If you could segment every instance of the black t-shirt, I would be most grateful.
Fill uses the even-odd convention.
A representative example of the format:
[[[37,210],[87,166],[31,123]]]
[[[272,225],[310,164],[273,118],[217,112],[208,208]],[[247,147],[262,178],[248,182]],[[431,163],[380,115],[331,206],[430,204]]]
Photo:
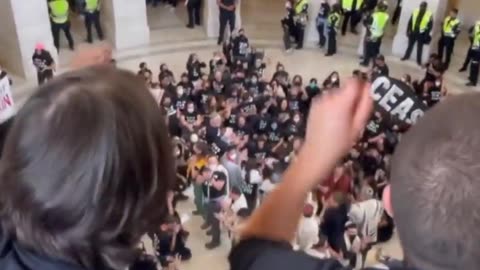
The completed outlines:
[[[193,113],[185,112],[184,117],[185,121],[189,124],[193,124],[197,121],[198,117],[198,113],[195,111],[191,112]]]
[[[182,111],[184,110],[188,99],[186,94],[185,96],[185,94],[180,97],[175,97],[174,105],[175,109]]]
[[[236,124],[235,131],[236,135],[239,136],[251,135],[252,133],[252,129],[249,124],[245,124],[245,125],[241,127],[237,125]]]
[[[205,67],[206,67],[206,65],[205,63],[201,63],[197,61],[198,62],[190,63],[191,64],[187,65],[187,69],[189,78],[191,81],[195,81],[199,79],[202,75],[201,69]]]
[[[236,4],[236,0],[220,0],[222,4],[228,7]],[[235,12],[235,10],[232,11],[221,8],[220,7],[220,11],[227,12]]]
[[[328,16],[330,11],[330,5],[327,3],[321,3],[321,4],[318,15],[321,18],[325,18],[325,20]]]
[[[309,270],[345,270],[338,261],[333,259],[318,259],[301,252],[293,250],[290,244],[257,239],[250,239],[242,241],[233,247],[232,251],[229,256],[230,268],[232,270],[290,270],[294,269]]]
[[[249,42],[248,38],[243,35],[236,37],[233,41],[232,55],[242,57],[246,57],[248,53],[249,43]]]
[[[268,139],[271,142],[275,143],[280,141],[282,135],[281,133],[281,129],[280,124],[277,119],[272,119],[269,124],[267,133]]]
[[[38,72],[40,72],[44,71],[47,67],[53,64],[53,59],[49,52],[45,50],[42,50],[40,54],[34,53],[32,57],[32,61]]]
[[[269,149],[268,150],[266,145],[265,145],[261,148],[258,146],[256,142],[252,142],[247,146],[248,154],[248,158],[256,159],[258,160],[262,160],[266,158],[270,154]]]
[[[290,96],[287,98],[288,102],[288,109],[291,111],[299,111],[301,108],[301,98],[300,100],[299,96]]]
[[[367,139],[373,138],[373,137],[377,136],[385,131],[385,128],[382,122],[381,121],[371,120],[370,120],[367,125],[365,129],[365,132],[364,137]]]
[[[178,84],[178,85],[183,87],[185,92],[187,95],[191,95],[192,92],[194,88],[193,84],[190,82],[181,82],[179,83]]]
[[[270,118],[269,116],[265,114],[266,115],[260,115],[254,120],[255,124],[254,125],[254,129],[255,133],[261,134],[265,134],[268,130],[268,126],[270,122]]]
[[[373,68],[373,73],[375,74],[372,74],[374,78],[384,76],[389,76],[389,69],[387,65],[380,66],[375,64]]]
[[[218,138],[220,138],[220,128],[212,127],[211,125],[207,125],[206,128],[206,139],[207,143],[211,144],[212,143]]]

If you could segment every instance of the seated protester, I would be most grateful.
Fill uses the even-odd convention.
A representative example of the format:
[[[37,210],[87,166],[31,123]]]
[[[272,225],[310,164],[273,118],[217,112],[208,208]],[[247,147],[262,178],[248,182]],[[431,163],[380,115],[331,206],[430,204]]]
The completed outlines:
[[[207,234],[212,236],[212,240],[204,246],[208,249],[213,249],[218,247],[221,243],[220,234],[221,234],[220,227],[220,220],[216,217],[221,211],[222,207],[222,203],[225,198],[227,194],[227,185],[228,181],[226,173],[214,169],[212,177],[206,186],[208,196],[207,211],[207,224],[211,227]]]
[[[256,160],[252,159],[253,160],[247,160],[242,168],[242,174],[244,181],[241,189],[247,200],[248,205],[248,209],[253,212],[257,205],[258,195],[258,189],[263,179],[261,173],[259,164]]]
[[[340,87],[340,77],[338,72],[334,71],[325,79],[322,85],[326,90],[338,88]]]
[[[232,55],[234,59],[235,62],[239,59],[245,62],[249,59],[248,58],[250,51],[250,46],[249,41],[245,34],[245,30],[242,28],[238,30],[238,35],[233,39],[232,46]]]
[[[276,70],[272,77],[272,81],[276,81],[279,85],[286,87],[288,85],[289,77],[289,73],[285,71],[285,67],[281,63],[277,63]]]
[[[256,58],[253,65],[251,67],[249,73],[249,74],[253,75],[254,73],[260,80],[264,78],[266,67],[267,69],[266,63],[262,62],[262,59],[258,58]]]
[[[426,67],[426,71],[425,76],[421,82],[420,83],[420,87],[423,89],[425,83],[428,82],[434,83],[437,79],[441,79],[445,70],[444,63],[443,65],[442,61],[437,54],[431,54],[429,60],[425,66]]]
[[[367,124],[363,133],[361,142],[373,142],[380,137],[383,136],[385,129],[386,129],[385,124],[383,121],[383,118],[380,112],[375,112],[372,116],[372,117]]]
[[[306,251],[311,249],[315,243],[318,243],[319,229],[319,223],[316,219],[313,205],[307,203],[304,205],[303,212],[303,216],[300,221],[296,234],[296,245],[298,246],[298,250],[307,252]]]
[[[201,79],[203,72],[202,73],[202,68],[206,68],[206,64],[204,62],[200,62],[197,54],[193,53],[189,55],[186,66],[188,77],[191,82],[195,82]]]
[[[174,106],[177,111],[182,112],[186,109],[186,104],[189,99],[188,95],[185,92],[184,88],[181,86],[177,86],[176,90],[176,94],[174,97]]]
[[[215,74],[214,73],[217,69],[221,69],[226,63],[226,59],[222,52],[218,51],[216,51],[213,53],[213,57],[210,61],[209,64],[209,74],[211,75]]]
[[[315,244],[309,249],[304,250],[306,254],[319,259],[327,259],[332,257],[328,243],[327,239],[324,235],[320,234],[319,234],[318,238],[318,242]]]
[[[147,63],[145,62],[141,62],[139,65],[139,71],[137,73],[138,75],[142,75],[146,73],[144,72],[147,72],[151,74],[153,74],[151,70],[148,67]]]
[[[290,112],[288,104],[289,104],[287,99],[283,98],[278,98],[276,103],[279,105],[273,107],[270,113],[272,116],[272,121],[276,120],[276,122],[282,125],[288,120],[290,119],[290,116],[291,112]]]
[[[144,70],[138,75],[144,79],[146,87],[149,88],[151,88],[152,84],[152,76],[153,76],[150,70]]]
[[[172,77],[168,76],[159,81],[160,85],[160,88],[164,90],[165,94],[170,96],[173,97],[175,96],[176,90],[176,86],[173,84]]]
[[[303,87],[303,81],[301,76],[297,75],[296,74],[293,78],[292,82],[292,86],[289,90],[287,96],[288,106],[288,110],[289,108],[290,112],[295,111],[305,112],[305,104],[308,97]]]
[[[176,112],[177,112],[176,108],[173,102],[172,103],[172,98],[168,95],[163,95],[161,105],[162,112],[168,117],[172,116],[176,116]]]
[[[241,114],[237,117],[237,122],[235,128],[234,126],[234,130],[236,137],[236,144],[239,148],[243,148],[248,142],[250,137],[253,133],[252,127],[247,122],[246,118]]]
[[[210,118],[205,128],[205,137],[206,141],[208,144],[212,144],[216,139],[221,137],[221,132],[222,118],[219,114],[215,114],[210,117]]]
[[[276,119],[272,117],[267,130],[267,145],[272,146],[272,145],[276,145],[281,142],[281,140],[283,137],[280,120]],[[272,151],[273,153],[273,148]]]
[[[316,78],[312,78],[309,83],[305,90],[309,99],[311,100],[314,97],[322,93],[318,85],[318,82]],[[310,105],[309,103],[308,105]]]
[[[267,146],[267,141],[265,137],[263,136],[259,136],[256,140],[250,141],[247,145],[247,157],[250,159],[254,159],[260,162],[262,161],[269,156],[270,156],[270,150]]]
[[[433,83],[431,82],[425,82],[424,85],[424,92],[422,98],[424,102],[428,107],[432,107],[438,103],[439,102],[440,102],[443,97],[446,96],[447,92],[446,88],[444,87],[442,82],[442,78],[438,79]]]
[[[194,94],[194,85],[187,74],[188,73],[184,73],[181,75],[181,79],[177,86],[182,86],[185,92],[188,96],[193,96]]]
[[[286,135],[289,137],[291,136],[296,137],[303,137],[305,133],[304,121],[303,120],[301,116],[300,112],[294,112],[292,116],[291,116],[289,120],[287,120],[283,127],[284,133]]]
[[[250,94],[255,97],[263,93],[265,88],[265,83],[260,81],[259,80],[258,75],[254,74],[250,77],[250,78],[248,82],[245,86],[246,89],[249,93]]]
[[[192,256],[191,250],[186,247],[186,243],[184,239],[181,234],[181,226],[179,223],[177,218],[173,216],[167,216],[160,226],[159,231],[153,234],[155,235],[153,240],[157,256],[162,266],[162,267],[166,267],[173,262],[176,256],[179,256],[182,261],[190,260]]]
[[[159,83],[160,82],[164,81],[164,79],[168,79],[172,84],[175,83],[175,78],[173,72],[169,70],[168,66],[164,63],[160,65],[160,70],[158,78]]]
[[[362,248],[362,241],[358,234],[357,225],[350,221],[345,224],[345,232],[344,232],[340,256],[339,260],[343,266],[347,267],[351,267],[352,270],[358,270],[363,269],[363,265],[362,267],[363,260],[361,252]]]
[[[268,128],[269,123],[271,118],[272,118],[270,113],[269,112],[270,108],[272,107],[274,102],[270,100],[266,102],[268,103],[264,109],[260,110],[260,114],[255,117],[252,121],[253,121],[253,132],[258,135],[266,135]]]
[[[195,105],[193,101],[188,101],[186,105],[186,110],[180,116],[180,121],[182,125],[188,132],[189,133],[187,138],[189,138],[189,135],[194,132],[198,131],[198,130],[201,126],[203,122],[203,118],[198,112],[195,107]]]
[[[226,83],[223,77],[223,72],[218,70],[214,74],[214,76],[211,82],[212,89],[215,95],[220,95],[225,93],[226,87]]]
[[[334,192],[326,201],[325,210],[322,221],[320,225],[320,233],[324,235],[327,239],[329,245],[333,253],[336,254],[340,253],[342,247],[342,243],[344,234],[344,226],[348,220],[348,211],[349,207],[347,195],[340,192]]]
[[[372,71],[372,79],[375,80],[375,78],[384,76],[388,77],[389,75],[389,70],[388,66],[385,61],[385,57],[382,55],[378,55],[375,59],[373,64]]]

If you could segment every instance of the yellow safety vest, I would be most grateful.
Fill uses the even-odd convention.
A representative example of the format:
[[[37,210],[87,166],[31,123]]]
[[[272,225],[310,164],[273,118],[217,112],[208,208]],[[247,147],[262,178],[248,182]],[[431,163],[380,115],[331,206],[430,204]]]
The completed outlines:
[[[457,34],[453,31],[456,26],[457,28],[460,23],[460,20],[457,18],[454,19],[449,16],[445,19],[443,26],[443,32],[444,36],[453,37],[457,36],[455,35]]]
[[[357,6],[353,7],[353,0],[343,0],[342,3],[342,8],[345,10],[350,11],[355,10],[359,10],[361,7],[363,3],[363,0],[358,0],[356,1],[356,5]]]
[[[86,0],[86,11],[90,13],[92,13],[98,10],[99,6],[99,0]]]
[[[303,12],[303,11],[305,7],[308,3],[308,0],[302,0],[296,4],[295,7],[295,14],[298,15]]]
[[[480,22],[477,22],[474,28],[473,34],[473,38],[472,49],[477,50],[479,50],[480,48]]]
[[[426,10],[420,23],[419,31],[422,33],[426,31],[428,24],[430,21],[432,17],[432,12],[428,10]],[[411,24],[411,28],[413,32],[415,27],[415,26],[418,16],[420,12],[420,9],[416,9],[413,13],[412,21]]]
[[[370,26],[371,37],[376,38],[382,37],[384,33],[385,28],[389,19],[389,15],[385,12],[378,11],[372,14],[372,23]]]
[[[336,12],[331,12],[328,17],[328,25],[333,28],[338,29],[338,28],[340,21],[340,14]]]
[[[50,8],[51,12],[50,16],[53,22],[57,24],[62,24],[67,22],[68,21],[69,9],[69,4],[67,0],[53,0],[55,1],[50,1],[48,4]]]

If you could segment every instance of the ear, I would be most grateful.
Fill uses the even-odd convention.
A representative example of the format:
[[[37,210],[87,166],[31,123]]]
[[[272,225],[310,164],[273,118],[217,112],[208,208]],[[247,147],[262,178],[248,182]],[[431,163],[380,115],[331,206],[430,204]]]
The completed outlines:
[[[393,218],[394,216],[393,214],[393,210],[391,202],[391,186],[389,183],[384,189],[382,199],[385,210],[389,216]]]

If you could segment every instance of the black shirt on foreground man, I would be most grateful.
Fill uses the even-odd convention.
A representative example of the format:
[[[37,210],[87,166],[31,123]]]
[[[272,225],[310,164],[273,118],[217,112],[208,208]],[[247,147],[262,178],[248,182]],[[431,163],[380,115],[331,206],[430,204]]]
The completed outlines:
[[[474,93],[450,97],[429,111],[402,138],[392,160],[391,182],[383,192],[384,206],[389,215],[395,216],[399,237],[408,263],[390,268],[400,270],[443,270],[448,269],[477,270],[480,265],[480,232],[477,227],[480,221],[479,181],[480,128],[477,117],[480,112],[480,94]],[[312,104],[304,146],[300,151],[296,162],[291,164],[285,173],[282,181],[253,214],[246,224],[238,245],[233,248],[229,258],[232,270],[328,270],[343,269],[339,264],[331,260],[316,259],[295,251],[287,244],[293,239],[307,194],[319,183],[318,179],[325,179],[336,163],[345,155],[369,117],[372,105],[368,93],[368,86],[350,80],[345,87],[337,93],[324,95]],[[326,126],[328,115],[337,115],[337,121]],[[324,155],[316,155],[321,148]]]

